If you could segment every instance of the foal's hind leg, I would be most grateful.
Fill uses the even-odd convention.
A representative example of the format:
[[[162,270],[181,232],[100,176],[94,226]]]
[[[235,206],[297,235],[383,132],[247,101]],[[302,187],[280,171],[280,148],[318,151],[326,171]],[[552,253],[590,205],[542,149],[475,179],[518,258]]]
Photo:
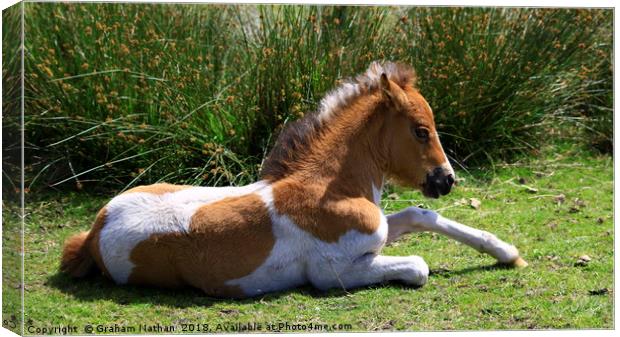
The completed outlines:
[[[431,231],[443,234],[467,245],[479,251],[490,255],[497,259],[500,263],[513,265],[519,267],[524,267],[528,264],[519,256],[518,250],[513,246],[500,240],[494,235],[488,232],[469,227],[449,219],[443,217],[435,212],[415,207],[410,207],[400,212],[387,216],[389,229],[388,232],[388,243],[405,233],[414,232]]]
[[[352,261],[328,261],[324,260],[316,264],[310,268],[308,277],[311,283],[316,287],[323,290],[331,288],[341,288],[348,289],[391,281],[400,281],[406,284],[416,286],[422,286],[427,282],[429,271],[428,266],[422,258],[418,256],[385,256],[368,253]]]

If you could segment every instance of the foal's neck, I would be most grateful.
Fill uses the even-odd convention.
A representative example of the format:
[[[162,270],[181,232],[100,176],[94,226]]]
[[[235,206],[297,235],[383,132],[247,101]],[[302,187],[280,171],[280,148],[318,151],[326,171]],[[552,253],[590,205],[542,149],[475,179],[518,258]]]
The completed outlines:
[[[313,180],[308,183],[320,182],[327,184],[327,189],[334,197],[363,198],[375,203],[380,199],[384,175],[385,149],[381,135],[384,122],[384,115],[379,113],[380,107],[374,97],[359,100],[330,120],[327,129],[310,155],[308,169],[312,171],[306,177]]]

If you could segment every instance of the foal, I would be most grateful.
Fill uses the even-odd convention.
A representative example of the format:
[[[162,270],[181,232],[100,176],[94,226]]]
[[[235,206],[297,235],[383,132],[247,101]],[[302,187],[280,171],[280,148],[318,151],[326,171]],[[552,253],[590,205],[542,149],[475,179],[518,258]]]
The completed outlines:
[[[448,194],[454,182],[454,173],[442,149],[435,127],[431,108],[415,88],[413,70],[403,65],[372,63],[367,71],[339,87],[324,98],[318,112],[291,124],[280,135],[272,151],[263,164],[262,180],[248,186],[219,188],[158,184],[136,187],[112,199],[98,214],[91,230],[69,238],[64,247],[61,270],[75,277],[84,276],[95,267],[119,284],[140,284],[166,287],[193,286],[201,289],[208,295],[222,297],[247,297],[309,284],[321,289],[336,287],[351,288],[394,280],[417,286],[425,285],[430,271],[420,256],[380,256],[383,246],[408,232],[432,231],[444,234],[492,256],[502,263],[518,266],[526,265],[515,248],[487,232],[474,229],[444,218],[433,211],[410,207],[398,213],[385,216],[379,206],[384,177],[390,177],[433,198]]]

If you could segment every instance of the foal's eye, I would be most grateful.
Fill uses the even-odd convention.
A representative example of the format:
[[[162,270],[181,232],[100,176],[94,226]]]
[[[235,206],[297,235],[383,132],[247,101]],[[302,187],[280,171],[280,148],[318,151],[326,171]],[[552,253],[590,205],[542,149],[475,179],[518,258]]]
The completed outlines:
[[[413,129],[415,136],[419,139],[424,142],[427,142],[429,139],[429,134],[430,134],[428,129],[424,127],[417,127]]]

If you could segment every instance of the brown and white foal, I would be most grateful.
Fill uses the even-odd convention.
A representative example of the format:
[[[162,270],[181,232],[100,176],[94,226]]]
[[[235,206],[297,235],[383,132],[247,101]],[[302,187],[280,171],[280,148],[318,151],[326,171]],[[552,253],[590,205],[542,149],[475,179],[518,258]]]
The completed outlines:
[[[449,192],[454,182],[454,173],[442,149],[435,127],[431,108],[415,88],[413,70],[403,65],[373,63],[365,73],[335,89],[322,100],[319,112],[291,124],[283,132],[263,165],[262,180],[249,186],[220,188],[158,184],[136,187],[112,199],[98,214],[91,230],[68,238],[63,252],[61,270],[75,277],[85,276],[95,266],[118,284],[141,284],[167,287],[194,286],[213,296],[228,297],[247,297],[294,287],[309,283],[320,289],[336,287],[351,288],[394,280],[417,286],[427,283],[429,268],[420,256],[385,256],[380,254],[384,245],[409,232],[432,231],[446,235],[494,257],[501,263],[522,266],[526,264],[519,256],[517,249],[487,232],[474,229],[444,218],[433,211],[412,207],[385,217],[379,205],[384,179],[389,177],[407,186],[421,190],[425,196],[436,198]]]

